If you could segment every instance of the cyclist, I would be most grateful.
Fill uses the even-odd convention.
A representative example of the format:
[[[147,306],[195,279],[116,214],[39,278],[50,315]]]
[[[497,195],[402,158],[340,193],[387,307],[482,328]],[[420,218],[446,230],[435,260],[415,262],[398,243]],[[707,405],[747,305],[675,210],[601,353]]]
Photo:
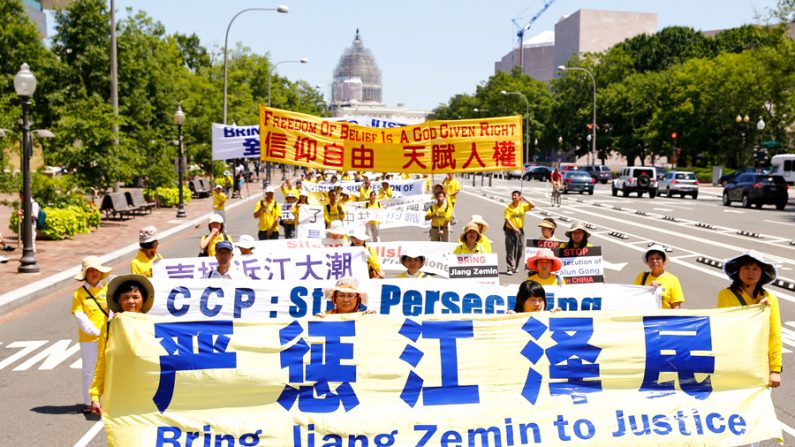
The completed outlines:
[[[560,191],[562,187],[562,174],[557,166],[554,170],[550,175],[550,180],[552,187],[552,199],[553,203],[560,207]]]

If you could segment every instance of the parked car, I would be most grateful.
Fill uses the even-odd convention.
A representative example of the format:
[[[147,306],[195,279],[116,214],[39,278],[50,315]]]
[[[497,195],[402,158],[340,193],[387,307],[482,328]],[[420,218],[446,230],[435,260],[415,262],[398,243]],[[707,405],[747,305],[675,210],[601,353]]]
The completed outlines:
[[[619,190],[625,198],[632,192],[636,192],[638,197],[642,197],[644,193],[648,192],[650,198],[654,199],[658,191],[658,186],[656,170],[654,167],[625,167],[621,172],[619,177],[613,180],[612,187],[612,195],[617,196]]]
[[[752,173],[752,174],[756,173],[755,168],[749,167],[743,167],[745,168],[740,168],[730,173],[724,175],[719,178],[719,182],[722,187],[729,183],[734,181],[739,175],[746,173]]]
[[[658,189],[661,194],[665,193],[667,197],[671,197],[676,194],[683,198],[688,195],[695,199],[697,198],[699,190],[699,183],[695,173],[687,171],[668,171],[659,182]]]
[[[553,169],[546,166],[536,166],[529,168],[524,172],[523,176],[524,180],[530,180],[532,179],[542,181],[548,181],[553,170]]]
[[[522,177],[523,173],[524,172],[520,169],[515,169],[513,170],[505,171],[504,175],[506,179],[510,180],[511,179],[518,179]]]
[[[599,182],[605,184],[610,180],[611,176],[611,172],[609,168],[605,165],[587,165],[580,169],[589,174],[594,180]]]
[[[578,192],[582,194],[587,191],[592,196],[594,192],[594,186],[595,180],[586,171],[572,170],[564,173],[562,180],[563,184],[562,193],[567,194],[570,192]]]
[[[725,185],[722,196],[722,201],[724,206],[730,206],[733,201],[740,201],[743,207],[749,208],[753,205],[759,208],[766,204],[774,204],[778,210],[783,210],[787,204],[788,198],[788,186],[785,181],[783,176],[765,174],[745,173],[740,175],[733,181]]]

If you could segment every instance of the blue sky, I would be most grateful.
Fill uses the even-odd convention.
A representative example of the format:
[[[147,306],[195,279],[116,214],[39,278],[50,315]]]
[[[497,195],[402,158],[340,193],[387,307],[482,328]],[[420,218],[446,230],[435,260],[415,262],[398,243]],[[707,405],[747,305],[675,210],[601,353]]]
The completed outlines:
[[[259,54],[270,54],[274,61],[308,58],[309,64],[281,64],[277,72],[291,79],[303,79],[314,85],[320,85],[328,100],[333,69],[344,49],[351,45],[357,27],[366,47],[372,51],[382,72],[384,100],[388,105],[403,103],[409,108],[430,110],[457,93],[472,93],[476,85],[493,74],[495,62],[514,46],[515,28],[510,20],[520,15],[530,17],[543,7],[545,0],[491,0],[406,0],[388,3],[376,0],[115,0],[120,16],[124,16],[128,7],[144,11],[165,25],[167,32],[196,33],[204,45],[222,54],[227,23],[241,9],[257,7],[273,8],[282,3],[289,7],[289,14],[256,11],[244,13],[235,20],[229,35],[229,47],[239,42]],[[558,0],[535,22],[529,34],[552,30],[559,19],[580,9],[592,9],[652,12],[657,14],[659,28],[680,24],[702,30],[723,29],[756,22],[755,14],[775,6],[775,0],[669,0],[662,1],[629,0],[578,1]]]

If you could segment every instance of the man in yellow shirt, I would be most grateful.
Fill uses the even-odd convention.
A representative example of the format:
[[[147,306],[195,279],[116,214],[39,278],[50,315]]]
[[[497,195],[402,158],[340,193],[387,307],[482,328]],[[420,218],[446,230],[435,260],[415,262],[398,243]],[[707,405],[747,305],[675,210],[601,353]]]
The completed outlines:
[[[324,206],[324,219],[326,228],[329,228],[332,221],[337,220],[342,221],[345,217],[345,213],[343,205],[338,201],[337,197],[337,193],[334,189],[328,192],[328,202]]]
[[[157,231],[156,227],[152,226],[146,226],[139,231],[139,247],[138,254],[131,262],[130,270],[132,274],[139,274],[149,278],[152,277],[153,262],[164,258],[157,251],[159,245]]]
[[[455,177],[454,173],[448,173],[447,176],[443,182],[444,189],[447,195],[447,199],[453,209],[453,213],[452,224],[456,225],[457,220],[455,216],[455,212],[454,208],[457,200],[457,195],[461,189],[461,185]]]
[[[292,192],[297,199],[299,192],[297,188],[298,187],[294,187],[292,181],[288,178],[286,178],[284,182],[282,184],[280,188],[284,197],[285,197],[286,200],[288,193]]]
[[[370,194],[373,190],[370,180],[367,176],[364,176],[363,184],[359,187],[358,192],[358,201],[365,201],[369,200]]]
[[[259,240],[274,239],[278,239],[279,235],[278,225],[281,215],[281,208],[274,198],[274,189],[271,185],[265,188],[265,199],[258,201],[254,211],[254,218],[259,219],[258,236]]]
[[[522,196],[520,191],[512,191],[512,202],[505,208],[504,215],[504,226],[506,253],[507,275],[511,275],[518,271],[518,267],[522,262],[523,258],[524,240],[524,232],[523,230],[525,213],[529,212],[534,207],[533,203]]]
[[[449,242],[449,225],[452,218],[453,208],[446,200],[446,196],[444,192],[438,192],[436,195],[436,203],[427,211],[425,220],[431,220],[430,241],[438,241]]]
[[[213,212],[219,215],[225,219],[225,203],[227,199],[227,195],[223,192],[223,186],[219,184],[216,184],[212,194],[213,201],[212,206]]]

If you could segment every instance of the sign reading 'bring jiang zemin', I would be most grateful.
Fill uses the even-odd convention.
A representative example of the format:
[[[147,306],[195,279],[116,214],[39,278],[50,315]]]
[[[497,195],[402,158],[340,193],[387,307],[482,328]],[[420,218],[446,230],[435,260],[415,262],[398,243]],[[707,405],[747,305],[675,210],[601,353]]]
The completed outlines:
[[[419,173],[476,172],[513,169],[521,166],[522,154],[522,125],[520,116],[446,121],[427,121],[418,125],[384,129],[369,128],[349,123],[332,121],[309,115],[265,107],[260,105],[261,160],[324,169]]]

